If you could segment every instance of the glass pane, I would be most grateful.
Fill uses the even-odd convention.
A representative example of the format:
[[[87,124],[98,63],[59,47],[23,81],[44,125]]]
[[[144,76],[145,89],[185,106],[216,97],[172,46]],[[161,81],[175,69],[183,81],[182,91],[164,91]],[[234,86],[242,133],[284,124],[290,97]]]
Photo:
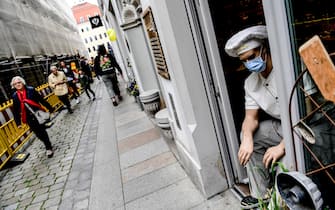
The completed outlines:
[[[335,112],[334,104],[325,100],[318,89],[308,72],[307,72],[302,80],[300,85],[303,89],[296,88],[300,91],[301,117],[315,135],[315,143],[305,143],[313,152],[309,152],[305,146],[305,160],[307,175],[309,175],[318,186],[321,192],[326,205],[333,209],[335,208],[335,203],[332,199],[335,193],[335,167],[329,167],[326,171],[323,167],[335,163],[335,130],[334,126]],[[299,55],[297,52],[300,46],[315,35],[319,35],[329,54],[335,53],[335,7],[332,6],[330,0],[296,0],[294,1],[287,1],[290,15],[291,26],[294,36],[292,36],[295,47],[296,71],[297,75],[304,68],[301,63]],[[322,164],[321,166],[316,159],[312,157],[313,153]],[[317,109],[317,105],[321,105],[321,109]],[[330,117],[331,120],[327,119],[326,115]]]

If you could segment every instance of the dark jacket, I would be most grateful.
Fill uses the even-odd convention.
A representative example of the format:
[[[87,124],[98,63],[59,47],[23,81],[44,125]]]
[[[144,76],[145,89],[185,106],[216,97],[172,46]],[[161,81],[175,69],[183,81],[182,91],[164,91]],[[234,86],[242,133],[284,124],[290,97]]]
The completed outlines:
[[[102,56],[98,54],[95,58],[94,63],[94,70],[96,74],[101,75],[110,74],[115,73],[115,67],[122,76],[122,71],[114,56],[111,54],[106,54],[108,57],[110,61],[111,67],[112,67],[111,69],[107,71],[103,71],[100,64],[101,64],[100,57]]]
[[[80,75],[79,77],[79,81],[82,87],[85,88],[89,86],[90,85],[90,81],[88,76],[86,75]]]
[[[59,70],[64,72],[64,73],[67,78],[69,82],[70,80],[70,82],[75,79],[75,76],[73,72],[70,68],[65,67],[65,68],[60,67]],[[68,79],[71,78],[73,79]]]
[[[27,98],[32,100],[41,104],[48,109],[50,113],[54,111],[54,108],[37,92],[34,87],[29,86],[25,86],[26,90]],[[12,99],[13,97],[13,109],[14,119],[16,123],[18,126],[21,125],[21,106],[16,90],[13,94]],[[34,111],[38,109],[37,107],[31,106],[31,107]],[[27,116],[27,118],[32,116],[29,116],[29,110],[26,110]]]
[[[91,77],[91,69],[89,65],[85,60],[81,60],[80,63],[81,70],[89,77]]]

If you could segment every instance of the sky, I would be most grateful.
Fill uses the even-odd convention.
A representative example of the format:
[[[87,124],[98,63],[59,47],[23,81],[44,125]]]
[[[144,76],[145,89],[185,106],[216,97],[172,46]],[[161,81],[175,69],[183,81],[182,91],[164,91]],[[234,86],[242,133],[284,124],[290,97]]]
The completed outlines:
[[[67,0],[67,2],[70,6],[71,7],[77,3],[80,2],[87,2],[97,5],[97,1],[95,0]]]

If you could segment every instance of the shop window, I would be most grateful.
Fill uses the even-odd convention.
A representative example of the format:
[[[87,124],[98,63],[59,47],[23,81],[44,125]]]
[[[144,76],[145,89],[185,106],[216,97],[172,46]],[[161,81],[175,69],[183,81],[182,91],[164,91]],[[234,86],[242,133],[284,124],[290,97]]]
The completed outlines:
[[[322,195],[325,205],[323,209],[327,206],[331,209],[335,208],[333,197],[335,193],[335,125],[328,119],[335,120],[335,110],[334,103],[325,100],[319,90],[314,81],[307,71],[304,76],[300,81],[298,90],[301,118],[306,125],[312,130],[315,136],[315,144],[305,141],[304,154],[306,173],[317,185]],[[294,45],[294,57],[296,65],[295,71],[298,76],[305,68],[298,53],[298,48],[304,43],[315,35],[319,36],[322,42],[332,59],[334,59],[335,49],[335,8],[330,5],[330,1],[320,1],[312,0],[310,1],[297,0],[293,1],[287,1],[290,15],[290,27],[292,30],[292,42]],[[318,107],[314,106],[317,104],[321,105]],[[321,166],[318,162],[318,159],[321,163]]]
[[[143,19],[144,19],[147,34],[149,38],[151,48],[152,52],[156,66],[156,70],[157,70],[159,75],[166,79],[170,79],[170,77],[166,63],[165,57],[163,51],[156,26],[154,20],[153,14],[152,13],[151,8],[148,8],[144,13]]]

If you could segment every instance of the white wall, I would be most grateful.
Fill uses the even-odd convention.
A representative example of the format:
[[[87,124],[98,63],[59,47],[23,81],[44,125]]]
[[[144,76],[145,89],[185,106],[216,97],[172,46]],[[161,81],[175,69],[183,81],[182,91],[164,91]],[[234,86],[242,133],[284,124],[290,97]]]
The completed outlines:
[[[205,89],[197,55],[195,49],[185,9],[183,2],[178,0],[141,0],[143,11],[150,6],[151,7],[163,49],[171,79],[172,80],[166,80],[161,77],[158,77],[163,90],[163,94],[173,123],[173,128],[178,149],[181,156],[181,161],[189,175],[204,194],[209,197],[222,191],[227,188],[227,184],[222,175],[220,169],[221,159],[217,139],[212,121]],[[168,95],[172,95],[176,108],[176,112],[180,122],[180,128],[178,128],[173,112],[171,102]]]

